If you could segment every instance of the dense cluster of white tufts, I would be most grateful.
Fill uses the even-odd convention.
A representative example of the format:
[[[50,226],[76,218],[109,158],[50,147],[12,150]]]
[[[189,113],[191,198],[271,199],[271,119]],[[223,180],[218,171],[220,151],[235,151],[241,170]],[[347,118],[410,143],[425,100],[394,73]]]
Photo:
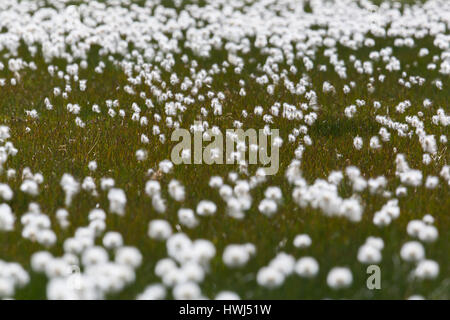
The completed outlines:
[[[243,277],[250,286],[279,291],[290,277],[311,278],[333,290],[361,287],[351,260],[333,268],[313,253],[325,247],[308,218],[318,218],[328,226],[351,225],[355,233],[371,230],[364,243],[355,243],[353,257],[363,265],[380,264],[383,259],[413,265],[413,280],[437,279],[440,271],[439,262],[426,257],[443,232],[425,204],[410,199],[419,193],[438,193],[447,206],[450,169],[448,162],[448,128],[450,121],[448,102],[436,95],[448,92],[450,69],[450,1],[436,0],[404,7],[397,1],[384,1],[378,6],[370,1],[284,0],[239,0],[173,1],[174,7],[163,6],[162,1],[93,1],[37,1],[1,0],[0,5],[0,97],[4,96],[2,90],[23,87],[26,74],[35,72],[42,63],[51,89],[16,115],[1,118],[24,118],[25,126],[0,125],[0,232],[8,236],[17,231],[21,241],[33,246],[29,271],[16,263],[0,260],[0,298],[13,298],[17,289],[30,283],[29,272],[45,275],[47,299],[106,299],[135,283],[145,263],[145,278],[156,277],[137,294],[136,299],[227,299],[253,298],[252,293],[215,286],[211,297],[202,285],[210,275],[220,269]],[[131,154],[132,166],[145,166],[146,174],[126,181],[104,166],[102,155],[87,150],[81,171],[75,159],[58,173],[38,169],[39,159],[20,148],[24,136],[30,137],[48,115],[65,117],[74,128],[62,133],[74,140],[103,122],[113,124],[138,144]],[[167,155],[154,151],[169,149],[171,134],[181,127],[207,141],[220,132],[225,119],[235,129],[249,129],[249,122],[270,139],[270,146],[257,142],[242,143],[235,132],[225,133],[237,146],[228,156],[236,163],[204,178],[210,193],[202,194]],[[264,164],[253,164],[240,155],[249,150],[260,153],[279,146],[282,160],[276,177],[267,176]],[[89,75],[109,77],[112,69],[126,79],[104,97],[95,98],[98,86]],[[263,232],[252,235],[245,226],[264,220],[264,228],[272,228],[282,240],[272,252],[259,246],[273,240]],[[388,241],[394,224],[400,225],[407,240],[398,248]],[[146,235],[120,231],[127,223]],[[200,227],[213,231],[215,237],[203,240]],[[193,158],[190,148],[179,152],[183,161]],[[418,50],[404,62],[398,52]],[[210,148],[209,153],[215,161],[222,156],[217,148]],[[386,96],[386,87],[399,88],[398,95]],[[326,153],[324,161],[311,152],[314,147]],[[17,163],[17,154],[23,152],[30,163]],[[137,203],[146,203],[146,212],[136,211]],[[414,68],[419,64],[426,66],[426,76]],[[140,183],[138,194],[132,194],[130,186]],[[220,229],[221,224],[230,224],[229,234]],[[89,59],[93,49],[97,50],[99,59]],[[294,230],[296,237],[284,236],[287,229]],[[20,55],[22,45],[29,51],[26,58]],[[333,144],[337,136],[348,147]],[[385,171],[372,170],[371,160]],[[421,47],[420,39],[428,39],[428,48]],[[306,163],[315,177],[303,172]],[[45,206],[41,201],[44,197],[53,197]],[[271,129],[280,129],[280,136],[274,136]],[[197,174],[194,164],[186,170]],[[88,212],[79,208],[89,202]],[[57,192],[48,181],[56,181]],[[239,111],[233,103],[246,106]],[[294,220],[285,219],[287,210]],[[144,248],[155,248],[156,255]],[[238,223],[244,232],[236,232]],[[394,250],[394,258],[385,256]],[[410,299],[423,298],[413,294]]]

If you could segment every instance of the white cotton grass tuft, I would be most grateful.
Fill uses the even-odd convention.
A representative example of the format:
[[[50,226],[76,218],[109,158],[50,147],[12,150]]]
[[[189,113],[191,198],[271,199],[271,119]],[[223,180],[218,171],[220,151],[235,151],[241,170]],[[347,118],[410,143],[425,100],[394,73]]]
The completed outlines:
[[[382,256],[380,250],[379,250],[373,246],[367,244],[360,247],[357,255],[358,261],[364,264],[376,264],[380,262],[382,258]]]
[[[435,279],[439,274],[439,265],[436,261],[430,260],[421,260],[417,265],[414,271],[414,276],[418,279],[422,280],[427,279]]]
[[[118,232],[111,231],[107,231],[103,237],[102,242],[104,247],[108,249],[116,249],[121,247],[124,243],[122,235]]]
[[[283,273],[276,269],[271,267],[263,267],[258,271],[257,276],[257,283],[261,286],[270,289],[274,289],[279,287],[284,283],[285,277]]]
[[[20,190],[23,192],[32,196],[37,196],[39,193],[39,185],[33,180],[25,179],[22,183],[20,187]],[[70,198],[66,198],[66,203],[69,201],[71,201],[71,196]]]
[[[425,215],[422,220],[411,220],[408,224],[406,228],[407,233],[412,237],[417,238],[421,241],[427,243],[433,242],[437,240],[439,235],[437,228],[433,224],[435,219],[430,215]]]
[[[146,150],[140,149],[138,150],[137,150],[135,154],[136,156],[137,161],[144,161],[146,160],[148,156],[148,152]]]
[[[148,234],[150,238],[157,240],[165,240],[169,238],[172,234],[172,228],[170,224],[166,220],[158,219],[156,220],[152,220],[149,224]]]
[[[373,247],[380,251],[383,250],[384,246],[384,242],[382,238],[370,236],[366,239],[365,245],[368,245]]]
[[[4,199],[2,200],[9,201],[13,199],[14,193],[10,186],[8,184],[0,183],[0,197]]]
[[[62,229],[66,229],[70,224],[69,219],[68,221],[69,213],[66,209],[62,208],[61,208],[56,211],[56,217]]]
[[[352,286],[351,285],[353,281],[353,277],[351,272],[349,268],[343,267],[334,267],[334,268],[330,270],[327,276],[327,283],[330,288],[337,290],[346,288],[350,286]]]
[[[268,217],[272,217],[277,211],[278,210],[278,206],[276,202],[274,200],[270,199],[264,199],[259,203],[258,208],[258,210],[264,215]]]
[[[113,188],[108,191],[109,208],[110,212],[122,216],[125,214],[125,206],[127,201],[125,192],[121,189],[117,188]]]
[[[356,150],[361,150],[363,146],[363,139],[360,137],[358,136],[354,138],[353,143],[354,146]]]
[[[382,254],[381,252],[384,247],[384,241],[380,238],[370,236],[366,240],[364,244],[359,248],[357,255],[357,259],[360,263],[365,264],[377,264],[381,262],[382,258]]]
[[[218,293],[217,294],[214,299],[217,300],[240,300],[240,298],[238,294],[232,291],[222,291]]]
[[[128,266],[132,268],[136,268],[140,266],[142,262],[142,255],[138,249],[134,247],[121,247],[116,250],[115,255],[115,262],[122,265]]]
[[[166,174],[172,171],[174,166],[172,162],[169,160],[164,160],[159,163],[159,168],[162,172]]]
[[[400,215],[400,209],[398,205],[398,200],[396,199],[391,199],[378,211],[374,213],[373,222],[374,224],[379,227],[383,227],[391,224],[393,220],[397,219]]]
[[[400,254],[401,258],[406,261],[411,262],[417,262],[425,258],[425,250],[423,246],[420,242],[416,241],[409,241],[404,244],[401,249]]]
[[[418,237],[422,242],[429,243],[435,242],[438,238],[439,235],[438,230],[435,226],[431,225],[425,225],[419,230]]]
[[[145,192],[148,196],[152,197],[157,194],[160,193],[161,189],[160,183],[156,180],[150,180],[146,183],[145,188]]]
[[[312,278],[316,276],[319,270],[319,265],[317,261],[312,257],[301,257],[296,263],[294,269],[296,274],[297,274],[301,277],[308,278]]]
[[[428,214],[426,214],[422,219],[423,222],[428,225],[433,225],[433,224],[435,221],[434,217],[432,215]]]
[[[56,1],[53,10],[39,4],[14,0],[1,10],[8,27],[1,31],[0,90],[21,90],[30,74],[46,76],[49,91],[36,101],[25,101],[25,110],[20,104],[14,126],[0,125],[0,201],[0,231],[8,239],[18,237],[40,248],[30,256],[31,270],[47,277],[45,292],[48,299],[106,299],[138,281],[136,271],[154,252],[139,252],[146,246],[130,247],[126,239],[142,238],[144,242],[157,243],[167,252],[156,263],[154,273],[159,279],[144,286],[136,299],[204,299],[203,280],[216,277],[217,263],[265,289],[279,289],[291,275],[312,279],[319,274],[319,264],[327,255],[312,257],[287,254],[293,245],[296,253],[306,253],[323,244],[312,224],[280,236],[274,248],[258,247],[262,242],[236,244],[238,228],[227,234],[226,226],[240,225],[242,230],[259,233],[260,221],[275,226],[293,223],[292,217],[319,214],[337,224],[351,222],[356,229],[372,223],[385,239],[368,236],[351,258],[366,266],[391,260],[384,243],[412,269],[410,280],[423,281],[442,278],[442,262],[433,250],[442,243],[442,214],[436,206],[422,205],[421,201],[432,201],[450,185],[450,166],[445,163],[450,117],[440,95],[448,91],[446,78],[450,75],[449,39],[446,30],[448,10],[443,1],[432,0],[408,8],[386,2],[376,7],[365,1],[360,5],[319,0],[309,3],[313,10],[291,10],[295,0],[263,3],[248,1],[241,7],[229,3],[187,6],[176,0],[176,10],[166,8],[163,3],[149,1],[142,7],[124,5],[117,1],[87,4],[81,16],[75,8]],[[255,168],[240,151],[258,152],[258,164],[269,146],[250,138],[248,146],[228,131],[237,148],[229,157],[237,162],[234,167],[223,166],[219,173],[204,173],[191,166],[189,174],[166,157],[175,129],[190,128],[191,133],[209,140],[227,126],[236,129],[262,129],[272,148],[279,147],[282,158],[277,176],[268,176],[264,167]],[[13,298],[17,289],[31,281],[26,271],[17,263],[0,260],[0,298]],[[333,290],[348,288],[354,283],[351,268],[337,267],[330,270],[325,282]],[[24,150],[35,135],[51,131],[52,118],[63,120],[58,128],[64,131],[46,146]],[[110,76],[112,67],[125,82],[106,90],[107,97],[96,91],[95,80]],[[56,173],[51,156],[63,152],[62,164],[66,171],[56,177],[65,199],[52,199],[60,193],[52,193]],[[144,235],[128,236],[110,228],[132,221],[143,222]],[[254,268],[257,244],[259,253],[273,250],[274,257],[247,275],[248,268]],[[216,299],[240,299],[233,287],[215,288]],[[103,145],[108,133],[131,145],[116,149]],[[398,224],[406,228],[405,240],[399,246],[397,236],[388,230]],[[187,180],[196,175],[211,188],[207,194]],[[411,65],[404,60],[403,49],[418,48]],[[99,47],[99,62],[87,59],[91,46]],[[180,151],[183,161],[191,162],[194,151],[184,147]],[[319,140],[317,129],[333,130],[336,122],[340,129]],[[199,236],[212,225],[215,229],[210,240],[190,237]],[[322,167],[321,155],[315,151],[328,152],[331,166]],[[407,99],[413,93],[433,92],[433,96]],[[25,60],[18,50],[24,43],[30,54]],[[223,149],[212,148],[209,153],[219,160]],[[425,208],[423,219],[412,213],[416,208]],[[311,176],[311,160],[318,169],[319,176]],[[330,107],[339,119],[326,118]],[[404,96],[387,94],[391,99],[383,98],[386,89]],[[426,71],[419,75],[409,72],[419,67]],[[437,291],[420,293],[432,297],[441,293]],[[79,288],[72,283],[75,269]],[[117,156],[124,170],[116,170]],[[342,56],[340,47],[353,52]],[[34,17],[19,19],[24,12]],[[225,56],[215,54],[218,49],[225,51]],[[280,137],[270,130],[280,128]],[[60,257],[50,254],[63,249]],[[134,164],[125,174],[130,159]],[[114,131],[104,132],[103,124]],[[419,294],[408,298],[423,299]],[[269,232],[262,237],[273,238]]]
[[[215,203],[211,201],[207,200],[203,200],[198,203],[196,211],[199,216],[210,216],[215,214],[217,209],[217,207]]]
[[[309,247],[312,243],[312,241],[309,235],[305,234],[300,234],[296,236],[293,241],[294,246],[298,248],[305,248]]]
[[[73,178],[74,177],[69,174],[66,173],[62,176],[60,184],[65,193],[65,204],[66,206],[70,206],[74,195],[75,195],[79,192],[80,188],[80,183]]]
[[[8,204],[4,203],[0,204],[0,231],[10,231],[14,230],[14,226],[16,218],[11,208]]]
[[[101,178],[100,182],[101,190],[105,190],[103,191],[113,188],[115,185],[115,183],[114,179],[105,177],[103,178]]]
[[[23,226],[22,233],[22,237],[31,241],[36,242],[46,247],[54,246],[57,240],[57,236],[55,232],[51,229],[51,220],[45,213],[41,212],[40,206],[37,203],[33,202],[29,204],[28,211],[22,215],[20,221]]]
[[[87,248],[83,253],[81,259],[82,263],[85,267],[99,264],[103,264],[107,262],[109,259],[107,251],[102,247],[98,246],[94,246],[94,247]]]
[[[184,226],[191,229],[196,227],[200,223],[199,222],[193,210],[192,209],[184,208],[180,208],[177,214],[179,223]]]
[[[166,295],[167,294],[166,289],[163,285],[159,284],[151,284],[146,287],[143,292],[139,294],[136,298],[138,300],[161,300],[165,299]]]
[[[178,181],[174,179],[169,182],[168,189],[169,195],[176,201],[181,202],[185,200],[185,189],[183,185]]]
[[[245,266],[248,262],[253,254],[246,245],[238,245],[232,244],[234,245],[228,245],[224,250],[222,258],[225,265],[231,268],[236,268]]]
[[[162,198],[160,193],[156,193],[152,198],[152,206],[155,211],[162,214],[163,213],[166,211],[167,207],[165,199]]]
[[[16,290],[25,286],[30,282],[30,276],[21,265],[15,262],[10,262],[4,261],[0,259],[0,299],[10,299],[14,298]]]
[[[183,283],[176,285],[173,289],[172,294],[175,300],[196,300],[201,298],[201,290],[197,283],[189,282],[185,282],[187,283]]]
[[[275,186],[271,186],[266,189],[264,193],[266,199],[268,199],[276,201],[280,201],[282,198],[282,192],[280,188]]]
[[[210,178],[209,182],[209,186],[212,188],[220,188],[223,184],[223,179],[219,176],[214,176]]]
[[[409,297],[408,296],[407,300],[425,300],[425,298],[423,296],[419,295],[413,295]]]

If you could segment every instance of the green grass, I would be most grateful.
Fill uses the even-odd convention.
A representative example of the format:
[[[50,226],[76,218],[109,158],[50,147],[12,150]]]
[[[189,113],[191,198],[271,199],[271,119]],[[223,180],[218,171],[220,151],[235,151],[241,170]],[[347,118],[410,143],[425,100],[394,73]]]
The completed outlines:
[[[205,295],[212,297],[221,290],[230,289],[247,299],[317,299],[326,298],[403,299],[415,294],[436,299],[450,299],[449,247],[450,207],[449,186],[441,180],[438,189],[428,190],[424,187],[408,188],[408,195],[400,200],[401,216],[388,227],[378,228],[372,224],[373,214],[388,200],[365,191],[361,195],[365,209],[363,220],[356,225],[342,218],[327,218],[317,210],[300,208],[291,200],[292,190],[284,177],[285,169],[291,160],[295,146],[287,142],[287,135],[298,123],[276,118],[272,128],[279,128],[285,142],[281,150],[279,173],[252,191],[253,203],[244,220],[234,220],[225,214],[225,205],[216,191],[208,187],[209,176],[216,175],[224,176],[236,166],[179,165],[171,174],[161,176],[163,187],[174,177],[186,186],[188,196],[182,206],[194,208],[201,199],[209,199],[218,203],[218,211],[214,217],[201,217],[199,226],[193,230],[180,227],[191,239],[204,238],[212,241],[218,250],[206,279],[201,286]],[[55,216],[56,209],[64,206],[64,194],[59,184],[62,175],[68,172],[80,180],[90,174],[97,182],[105,176],[114,178],[117,186],[124,189],[128,199],[125,216],[107,215],[107,230],[120,231],[127,245],[136,246],[144,256],[143,264],[137,271],[136,281],[120,293],[109,298],[126,299],[135,298],[148,284],[160,281],[154,274],[155,263],[167,255],[164,242],[158,242],[147,237],[148,221],[164,217],[174,226],[178,223],[176,213],[181,204],[169,201],[167,213],[161,216],[152,209],[151,200],[144,192],[148,168],[155,168],[161,160],[170,158],[172,143],[162,144],[155,138],[145,147],[140,142],[140,134],[151,136],[151,124],[146,128],[130,120],[129,108],[134,101],[143,107],[143,102],[139,97],[126,94],[121,88],[127,84],[127,78],[120,68],[110,63],[94,49],[89,53],[89,65],[94,66],[101,60],[107,65],[103,74],[96,74],[91,67],[80,72],[80,79],[88,79],[88,88],[84,93],[74,87],[67,101],[60,97],[53,98],[53,87],[64,87],[64,80],[50,76],[40,52],[32,58],[23,44],[18,54],[26,61],[36,61],[37,71],[26,70],[20,73],[21,81],[15,86],[8,84],[0,88],[0,123],[11,127],[11,140],[19,151],[4,167],[17,169],[18,178],[7,181],[16,194],[10,204],[17,218],[14,232],[0,234],[0,259],[21,263],[31,274],[31,283],[17,292],[15,299],[45,299],[46,277],[31,272],[30,255],[44,248],[21,237],[20,216],[25,213],[29,203],[34,200],[52,220],[52,227],[58,236],[58,243],[48,251],[61,256],[63,239],[73,235],[77,227],[87,225],[87,213],[97,205],[106,210],[109,206],[105,191],[96,198],[83,191],[76,195],[69,210],[71,226],[65,230],[60,229]],[[394,148],[405,154],[410,167],[422,170],[424,175],[438,175],[440,170],[450,159],[447,147],[440,146],[440,159],[427,166],[422,165],[422,152],[417,138],[401,138],[392,133],[391,140],[379,150],[369,150],[368,141],[382,126],[374,121],[373,101],[381,101],[380,115],[390,106],[392,120],[403,121],[405,117],[392,111],[398,102],[409,99],[413,104],[406,114],[413,114],[422,109],[428,134],[450,136],[448,128],[431,125],[429,120],[439,107],[449,110],[448,78],[425,68],[432,56],[441,52],[432,48],[428,56],[419,60],[417,53],[422,46],[430,48],[431,39],[416,40],[414,49],[394,48],[394,55],[404,64],[411,64],[408,75],[420,75],[428,80],[420,89],[407,90],[397,83],[400,74],[384,72],[388,78],[370,95],[365,86],[370,76],[357,74],[352,67],[348,67],[348,79],[356,82],[357,86],[348,96],[341,91],[344,84],[334,72],[321,51],[317,52],[315,64],[328,64],[328,72],[309,72],[316,92],[321,93],[323,80],[329,80],[336,88],[336,95],[319,94],[318,121],[308,130],[314,144],[306,148],[301,167],[305,178],[311,183],[318,178],[326,179],[331,170],[344,170],[347,165],[357,165],[365,178],[383,175],[388,179],[388,190],[394,192],[400,181],[395,175]],[[265,58],[253,51],[246,56],[256,58],[240,75],[215,75],[212,89],[202,88],[201,93],[222,90],[226,95],[223,117],[208,116],[204,119],[225,129],[230,128],[243,109],[252,112],[255,105],[269,106],[276,101],[298,104],[303,103],[280,86],[271,97],[249,76]],[[440,236],[435,243],[425,245],[427,257],[440,263],[440,275],[434,280],[412,281],[407,278],[414,265],[401,260],[399,254],[402,244],[412,239],[406,234],[406,225],[412,219],[421,219],[427,212],[435,217]],[[320,271],[317,278],[306,280],[292,274],[277,290],[264,289],[256,284],[256,273],[281,250],[298,258],[309,255],[318,259]],[[366,267],[356,260],[357,251],[369,235],[384,238],[383,260],[380,265],[382,273],[382,290],[366,289]],[[228,243],[255,243],[258,252],[243,269],[236,270],[227,268],[220,259],[224,248]],[[277,184],[283,191],[283,204],[276,215],[270,219],[258,212],[257,206],[266,187]],[[333,266],[348,266],[353,272],[354,282],[350,288],[335,292],[326,286],[326,274]],[[26,167],[45,176],[38,197],[28,196],[19,191],[21,171]],[[90,111],[92,104],[98,103],[104,112],[106,99],[118,99],[127,116],[123,119],[118,116],[112,119],[103,112],[99,116]],[[354,51],[338,46],[340,58],[346,60],[351,53],[364,62],[370,52],[393,44],[389,39],[377,39],[375,48]],[[75,126],[74,117],[65,111],[66,103],[78,103],[82,108],[79,116],[87,123],[84,129]],[[314,242],[310,248],[299,250],[292,245],[293,238],[300,233],[308,233]],[[353,119],[346,118],[343,113],[346,106],[355,103],[355,99],[364,99],[367,106],[360,108]],[[226,55],[225,50],[218,50],[209,59],[198,59],[199,69],[220,62]],[[262,119],[250,115],[244,122],[245,128],[262,128]],[[183,125],[189,126],[202,106],[197,104],[184,116]],[[136,162],[135,151],[143,147],[149,151],[148,160]],[[246,81],[247,97],[239,97],[237,81],[242,78]],[[364,139],[364,147],[359,152],[353,148],[353,139],[357,134]],[[34,108],[39,112],[39,119],[33,120],[25,117],[25,111]],[[440,91],[430,84],[436,77],[444,81],[444,90]],[[92,174],[86,166],[91,159],[98,161],[98,170]],[[174,72],[187,75],[190,71],[181,63],[177,63]],[[44,106],[44,97],[50,97],[55,110],[47,111]],[[420,106],[426,97],[434,102],[429,110]],[[351,195],[351,187],[345,182],[340,191],[347,196]],[[11,78],[11,73],[0,70],[0,78]],[[65,67],[65,61],[53,61],[54,65]],[[151,93],[141,85],[134,90]],[[142,115],[153,118],[144,106]],[[0,51],[0,62],[8,62]],[[3,171],[0,181],[5,183],[6,177]],[[175,61],[180,62],[181,55],[175,55]],[[162,110],[162,105],[155,104],[156,110]],[[257,166],[250,166],[250,173],[254,172]],[[299,64],[299,73],[305,72]],[[166,135],[170,132],[161,126]]]

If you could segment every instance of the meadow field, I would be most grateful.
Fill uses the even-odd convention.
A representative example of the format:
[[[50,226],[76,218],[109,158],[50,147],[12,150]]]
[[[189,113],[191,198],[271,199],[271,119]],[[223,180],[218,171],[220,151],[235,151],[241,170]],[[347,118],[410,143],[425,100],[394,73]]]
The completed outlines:
[[[449,150],[450,98],[450,1],[206,0],[102,1],[0,0],[0,299],[450,299],[450,154]],[[202,155],[214,154],[215,164],[192,162],[193,150],[181,150],[182,163],[175,163],[173,133],[182,129],[203,137]],[[206,145],[220,132],[235,142],[237,150],[230,155]],[[237,129],[256,130],[268,139],[267,149],[259,144],[224,132]],[[266,172],[267,163],[249,163],[248,152],[265,149],[271,156],[277,172]]]

